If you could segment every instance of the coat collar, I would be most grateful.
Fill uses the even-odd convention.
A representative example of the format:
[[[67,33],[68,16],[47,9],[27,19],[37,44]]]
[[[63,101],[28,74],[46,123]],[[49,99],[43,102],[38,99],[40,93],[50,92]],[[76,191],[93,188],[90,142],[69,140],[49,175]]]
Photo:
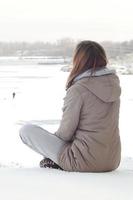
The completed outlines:
[[[93,76],[93,77],[106,75],[111,74],[116,74],[116,70],[112,69],[109,69],[108,66],[104,66],[106,67],[101,67],[96,69],[91,76],[91,69],[89,69],[81,74],[80,74],[77,76],[75,78],[73,82],[75,82],[83,78],[84,78],[88,77]]]

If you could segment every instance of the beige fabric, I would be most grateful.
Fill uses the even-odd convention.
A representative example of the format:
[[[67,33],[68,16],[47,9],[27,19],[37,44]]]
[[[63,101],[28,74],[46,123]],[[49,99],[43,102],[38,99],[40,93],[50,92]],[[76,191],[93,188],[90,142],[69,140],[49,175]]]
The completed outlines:
[[[119,83],[119,77],[115,74],[110,74],[101,76],[93,77],[89,77],[83,78],[75,82],[67,91],[67,93],[64,99],[63,114],[61,122],[59,128],[55,134],[62,139],[68,143],[62,148],[59,158],[59,165],[64,169],[68,171],[99,172],[106,171],[110,171],[115,169],[119,166],[121,155],[121,144],[119,134],[119,117],[120,97],[121,89]]]

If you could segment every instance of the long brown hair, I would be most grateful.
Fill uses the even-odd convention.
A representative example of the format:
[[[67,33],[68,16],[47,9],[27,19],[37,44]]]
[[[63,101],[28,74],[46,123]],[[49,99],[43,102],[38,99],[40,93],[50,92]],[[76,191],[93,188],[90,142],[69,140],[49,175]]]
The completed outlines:
[[[66,90],[67,89],[72,85],[74,78],[78,75],[82,73],[88,69],[92,69],[91,71],[91,75],[92,75],[96,68],[103,67],[107,65],[107,57],[104,48],[99,44],[97,42],[85,40],[86,41],[82,41],[78,44],[77,45],[74,52],[72,66],[73,64],[71,71],[67,80],[66,86]]]

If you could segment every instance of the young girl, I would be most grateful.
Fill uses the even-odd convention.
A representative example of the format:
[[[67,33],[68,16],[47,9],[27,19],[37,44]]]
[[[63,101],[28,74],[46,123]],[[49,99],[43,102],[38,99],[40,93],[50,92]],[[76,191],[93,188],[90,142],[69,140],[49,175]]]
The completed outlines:
[[[82,41],[76,47],[73,58],[73,66],[68,78],[66,86],[67,91],[64,100],[63,113],[59,128],[54,134],[52,134],[40,127],[35,125],[29,124],[23,126],[20,131],[20,136],[23,142],[31,148],[43,156],[44,158],[40,163],[41,167],[59,168],[68,171],[91,172],[105,172],[114,170],[119,167],[121,156],[121,145],[119,133],[119,117],[120,97],[121,89],[119,83],[119,79],[114,70],[109,69],[107,66],[107,60],[105,52],[101,45],[93,41]]]

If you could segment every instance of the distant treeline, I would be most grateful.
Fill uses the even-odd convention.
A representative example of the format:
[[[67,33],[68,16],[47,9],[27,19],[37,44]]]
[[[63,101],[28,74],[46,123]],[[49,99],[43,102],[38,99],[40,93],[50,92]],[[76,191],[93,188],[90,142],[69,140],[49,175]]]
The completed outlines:
[[[31,43],[29,42],[0,42],[0,56],[45,56],[56,56],[71,57],[73,53],[73,51],[76,45],[79,41],[74,40],[70,38],[62,38],[64,39],[57,40],[57,41],[52,43],[50,42],[35,42]],[[101,43],[105,49],[109,58],[115,58],[119,57],[120,58],[127,54],[133,53],[133,40],[129,41],[119,42],[105,41],[101,42]]]

